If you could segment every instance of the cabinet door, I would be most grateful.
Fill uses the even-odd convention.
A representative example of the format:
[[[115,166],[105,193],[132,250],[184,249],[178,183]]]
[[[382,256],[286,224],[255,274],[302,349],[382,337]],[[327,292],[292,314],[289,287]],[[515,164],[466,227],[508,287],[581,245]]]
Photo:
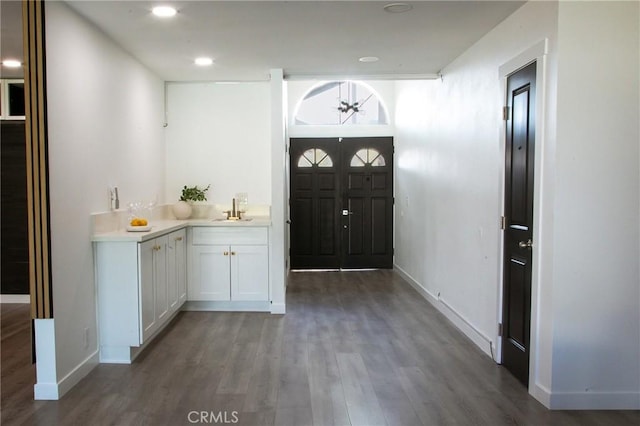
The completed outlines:
[[[192,247],[192,277],[189,288],[189,300],[212,301],[226,301],[230,300],[230,267],[229,258],[230,254],[229,247],[225,245],[211,245],[195,246]]]
[[[179,230],[168,235],[167,250],[167,271],[169,306],[169,311],[173,312],[179,309],[182,304],[186,301],[187,291],[186,264],[186,234],[185,230]]]
[[[254,246],[248,245],[246,246],[231,246],[231,299],[237,301],[267,301],[269,297],[268,290],[268,250],[267,246],[259,245]]]
[[[157,330],[158,326],[156,311],[154,280],[154,255],[156,251],[156,241],[152,240],[138,244],[139,267],[140,299],[140,306],[139,310],[140,314],[140,345]]]
[[[173,312],[177,309],[178,301],[176,255],[176,247],[174,233],[168,235],[166,258],[167,282],[167,288],[169,311]]]
[[[154,252],[154,285],[156,293],[155,295],[156,311],[157,318],[159,322],[163,322],[169,317],[169,302],[167,280],[167,271],[166,267],[167,261],[167,245],[168,239],[166,235],[155,239],[156,249]]]
[[[167,284],[169,311],[173,312],[177,310],[181,304],[182,286],[186,289],[185,280],[185,275],[184,256],[182,253],[186,246],[184,245],[185,231],[177,231],[168,235],[167,248]]]
[[[187,257],[186,238],[184,235],[181,241],[177,244],[176,253],[176,262],[178,290],[178,307],[182,306],[186,302],[187,298]]]

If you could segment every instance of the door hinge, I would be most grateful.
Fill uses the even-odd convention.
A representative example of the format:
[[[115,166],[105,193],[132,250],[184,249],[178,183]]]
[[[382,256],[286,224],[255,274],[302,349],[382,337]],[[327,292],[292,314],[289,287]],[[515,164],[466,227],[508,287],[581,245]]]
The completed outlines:
[[[501,230],[505,230],[506,228],[506,218],[505,216],[501,216],[500,223]]]
[[[498,325],[498,336],[501,337],[503,336],[503,325],[504,324],[500,323]]]
[[[504,106],[503,109],[503,120],[505,121],[509,120],[510,114],[510,107],[506,106]]]

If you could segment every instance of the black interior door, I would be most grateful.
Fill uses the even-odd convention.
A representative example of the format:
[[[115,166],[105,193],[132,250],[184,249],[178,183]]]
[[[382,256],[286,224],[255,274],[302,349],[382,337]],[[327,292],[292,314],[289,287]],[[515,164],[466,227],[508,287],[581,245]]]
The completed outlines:
[[[393,261],[393,142],[391,137],[373,137],[371,138],[344,138],[341,144],[342,166],[343,213],[342,220],[342,268],[391,268]]]
[[[290,169],[291,269],[391,268],[393,261],[393,141],[391,137],[374,137],[370,138],[291,138],[290,155]]]
[[[524,384],[528,385],[530,340],[532,249],[535,129],[535,92],[536,64],[533,63],[507,78],[507,105],[510,112],[506,121],[505,197],[505,236],[503,306],[502,363]]]

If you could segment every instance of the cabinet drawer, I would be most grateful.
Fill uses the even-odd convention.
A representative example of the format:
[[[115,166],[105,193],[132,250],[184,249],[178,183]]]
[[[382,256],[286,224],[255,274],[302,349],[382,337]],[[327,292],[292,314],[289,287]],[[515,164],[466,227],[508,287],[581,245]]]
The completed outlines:
[[[268,244],[268,229],[265,227],[245,227],[241,228],[219,227],[192,227],[192,245],[198,245],[221,244],[229,245],[260,244]]]

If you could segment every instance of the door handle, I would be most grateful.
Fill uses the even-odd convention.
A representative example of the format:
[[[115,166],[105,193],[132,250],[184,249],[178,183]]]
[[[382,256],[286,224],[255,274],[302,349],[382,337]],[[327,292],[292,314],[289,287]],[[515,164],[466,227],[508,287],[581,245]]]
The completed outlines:
[[[533,247],[533,243],[531,239],[527,240],[529,241],[520,241],[517,245],[521,248],[527,248],[531,249]]]

